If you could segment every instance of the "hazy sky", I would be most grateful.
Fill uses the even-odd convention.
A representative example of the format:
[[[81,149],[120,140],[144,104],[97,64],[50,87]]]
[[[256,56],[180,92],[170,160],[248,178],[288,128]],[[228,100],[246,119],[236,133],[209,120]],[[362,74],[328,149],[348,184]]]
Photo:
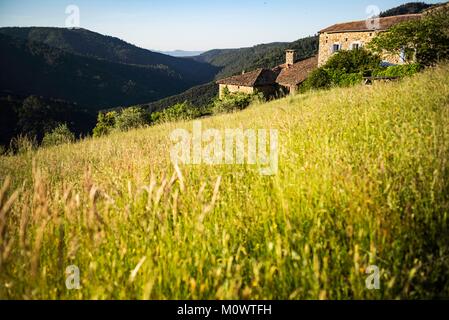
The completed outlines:
[[[159,50],[203,50],[215,48],[233,48],[278,41],[292,41],[308,35],[312,35],[326,26],[339,22],[363,19],[369,16],[366,9],[371,5],[377,6],[381,11],[404,3],[406,0],[248,0],[193,0],[189,1],[173,0],[42,0],[0,0],[0,26],[49,26],[64,27],[67,18],[66,9],[68,5],[76,5],[80,12],[80,27],[111,36],[115,36],[144,48]],[[428,3],[437,3],[438,1],[428,1]]]

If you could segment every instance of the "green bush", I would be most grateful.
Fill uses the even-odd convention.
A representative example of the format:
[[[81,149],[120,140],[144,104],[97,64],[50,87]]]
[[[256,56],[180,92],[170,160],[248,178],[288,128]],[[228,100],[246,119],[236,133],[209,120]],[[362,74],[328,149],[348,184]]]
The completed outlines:
[[[98,137],[103,136],[108,134],[115,128],[116,120],[118,113],[114,111],[110,112],[104,113],[99,113],[97,122],[96,126],[93,130],[93,135],[94,137]]]
[[[225,93],[221,99],[215,99],[213,107],[213,113],[216,114],[232,112],[242,110],[248,107],[258,96],[254,95],[244,94],[246,93],[237,92],[239,93]]]
[[[335,79],[334,83],[337,85],[341,87],[347,87],[362,83],[363,78],[362,73],[342,73],[344,74],[339,74]]]
[[[328,71],[323,68],[318,68],[313,71],[306,80],[301,87],[302,91],[307,91],[313,89],[322,89],[329,88],[332,84],[333,80]]]
[[[150,117],[152,123],[162,123],[174,121],[185,120],[190,120],[201,117],[204,113],[205,109],[203,108],[197,108],[188,102],[179,103],[172,106],[161,111],[157,112],[153,112]]]
[[[357,50],[345,51],[341,51],[331,57],[325,65],[313,71],[301,87],[301,91],[307,91],[313,89],[325,89],[334,86],[346,87],[361,83],[363,78],[363,74],[367,72],[371,72],[379,68],[381,61],[380,57],[363,49],[355,49]]]
[[[364,72],[368,70],[374,70],[378,68],[381,62],[381,58],[377,55],[373,54],[368,51],[364,49],[354,49],[356,50],[341,51],[331,57],[328,61],[323,67],[326,69],[348,73],[357,73]]]
[[[75,140],[75,136],[70,130],[66,124],[60,124],[54,129],[52,131],[45,134],[43,139],[42,144],[45,147],[54,146],[67,143],[71,143]]]
[[[123,110],[116,116],[115,123],[115,128],[121,131],[127,131],[133,129],[142,127],[147,124],[147,119],[144,110],[138,107],[131,107]]]
[[[419,64],[415,63],[416,64],[409,64],[393,66],[388,67],[384,69],[379,69],[374,72],[374,76],[383,77],[401,77],[410,76],[415,74],[419,72],[422,68],[423,67]]]

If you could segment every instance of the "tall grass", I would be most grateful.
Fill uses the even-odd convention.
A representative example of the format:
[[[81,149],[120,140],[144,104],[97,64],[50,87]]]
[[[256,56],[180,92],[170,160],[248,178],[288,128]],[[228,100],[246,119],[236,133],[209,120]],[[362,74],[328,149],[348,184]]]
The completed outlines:
[[[279,130],[280,150],[279,174],[272,177],[260,176],[257,168],[250,166],[172,166],[169,157],[169,133],[176,128],[192,128],[191,122],[173,123],[45,149],[0,158],[0,272],[0,299],[384,299],[449,298],[449,83],[449,66],[442,66],[398,83],[340,89],[306,94],[251,107],[245,111],[201,120],[204,128],[271,128]],[[67,290],[65,268],[74,264],[80,268],[81,290]],[[380,290],[368,290],[365,285],[366,270],[371,264],[381,268]]]

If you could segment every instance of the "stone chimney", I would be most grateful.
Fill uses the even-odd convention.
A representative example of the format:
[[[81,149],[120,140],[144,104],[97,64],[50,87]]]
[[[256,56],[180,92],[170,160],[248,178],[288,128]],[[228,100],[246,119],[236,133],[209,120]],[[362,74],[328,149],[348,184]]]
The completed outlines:
[[[286,50],[286,63],[287,67],[288,67],[294,64],[296,59],[296,51],[294,50],[288,49],[290,50]]]

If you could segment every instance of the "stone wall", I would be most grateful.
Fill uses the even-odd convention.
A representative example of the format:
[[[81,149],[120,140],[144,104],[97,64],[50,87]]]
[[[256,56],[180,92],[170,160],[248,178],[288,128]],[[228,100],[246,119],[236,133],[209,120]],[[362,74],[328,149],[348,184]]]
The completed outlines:
[[[353,44],[358,44],[362,46],[365,46],[379,33],[375,31],[371,31],[369,32],[355,32],[333,33],[324,33],[320,34],[319,39],[319,58],[318,65],[320,66],[324,65],[333,54],[334,54],[333,49],[334,44],[340,44],[340,50],[349,50],[353,49]],[[383,60],[393,64],[398,64],[402,63],[400,56],[400,53],[396,55],[386,55],[382,56]]]
[[[276,95],[277,91],[277,87],[276,85],[272,85],[253,87],[230,85],[220,84],[219,87],[219,97],[221,100],[224,95],[225,88],[227,88],[228,89],[230,93],[235,93],[239,92],[247,94],[252,94],[258,92],[259,92],[263,93],[265,97]]]
[[[252,87],[241,86],[233,85],[220,84],[219,87],[219,97],[220,99],[223,97],[225,88],[227,88],[228,89],[230,93],[242,92],[243,93],[250,94],[254,93],[254,88]]]

